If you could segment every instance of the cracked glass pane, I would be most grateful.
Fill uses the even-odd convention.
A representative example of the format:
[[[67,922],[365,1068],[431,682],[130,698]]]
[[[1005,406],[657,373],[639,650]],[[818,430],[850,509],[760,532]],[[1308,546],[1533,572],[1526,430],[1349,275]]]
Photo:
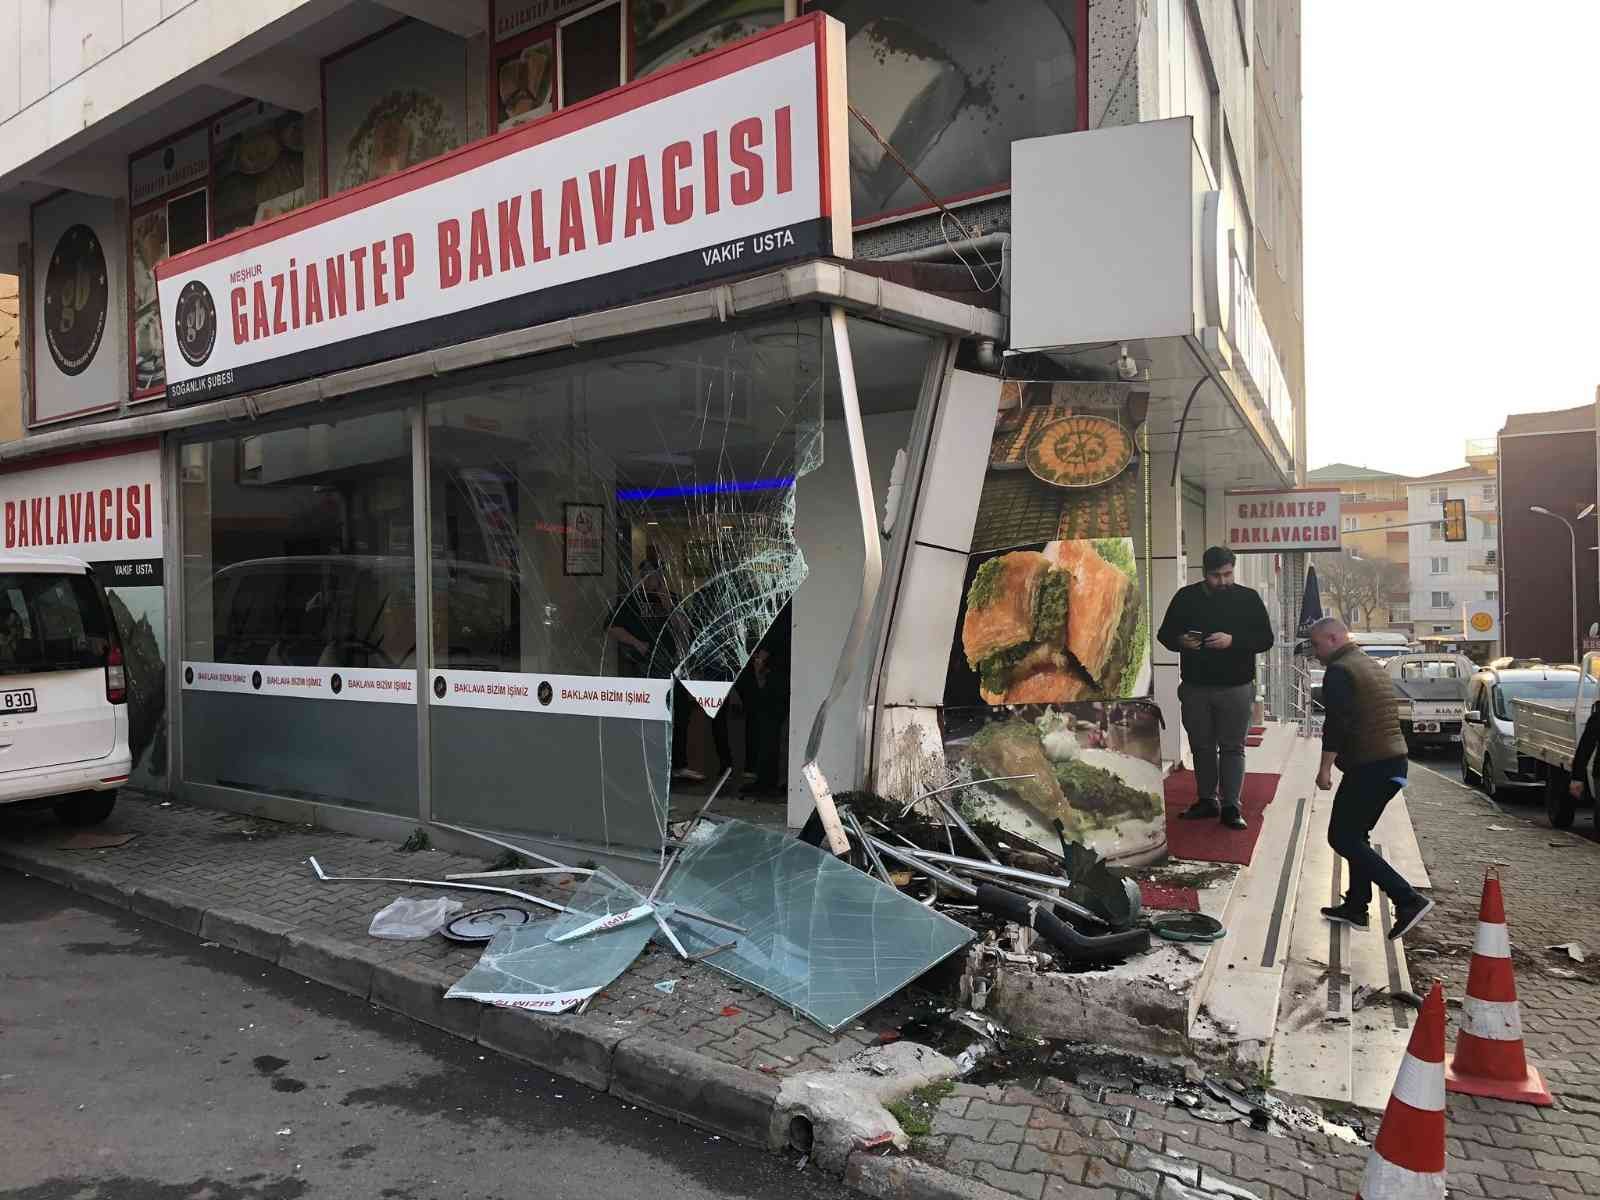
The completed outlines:
[[[658,847],[665,832],[671,775],[685,776],[690,735],[728,746],[724,698],[807,574],[794,534],[796,479],[821,465],[826,318],[812,311],[567,354],[554,366],[498,368],[429,394],[430,519],[435,585],[430,728],[434,812],[442,819],[605,847]]]
[[[749,929],[742,936],[687,920],[673,921],[673,929],[691,955],[734,941],[736,945],[705,959],[714,967],[765,992],[833,1032],[939,963],[973,939],[973,931],[809,844],[787,835],[734,820],[720,823],[686,851],[663,891],[665,898],[687,910],[692,909]]]
[[[445,993],[448,998],[473,999],[502,1006],[557,1013],[573,1008],[618,978],[641,953],[657,926],[646,919],[568,941],[550,941],[550,926],[542,922],[498,931],[475,966]]]

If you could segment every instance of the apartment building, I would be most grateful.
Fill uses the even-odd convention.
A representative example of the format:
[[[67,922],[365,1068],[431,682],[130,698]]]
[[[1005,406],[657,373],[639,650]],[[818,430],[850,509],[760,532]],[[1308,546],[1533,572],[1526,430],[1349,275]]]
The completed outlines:
[[[1488,613],[1494,627],[1477,631],[1476,636],[1499,632],[1501,606],[1499,567],[1499,506],[1498,481],[1492,454],[1477,456],[1463,467],[1411,480],[1407,485],[1410,546],[1410,611],[1416,638],[1433,636],[1464,637],[1472,615]],[[1447,541],[1443,504],[1448,500],[1464,501],[1466,514],[1466,541]]]

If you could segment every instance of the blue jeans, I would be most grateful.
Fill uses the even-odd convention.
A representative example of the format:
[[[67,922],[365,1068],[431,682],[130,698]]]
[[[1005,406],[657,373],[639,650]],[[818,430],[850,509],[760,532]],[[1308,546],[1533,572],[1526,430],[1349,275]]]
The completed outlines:
[[[1369,838],[1388,803],[1406,783],[1408,761],[1401,757],[1356,766],[1345,772],[1335,794],[1328,834],[1328,843],[1348,864],[1350,880],[1345,895],[1345,905],[1354,911],[1365,912],[1370,904],[1374,882],[1396,905],[1417,897],[1416,890],[1371,846]]]

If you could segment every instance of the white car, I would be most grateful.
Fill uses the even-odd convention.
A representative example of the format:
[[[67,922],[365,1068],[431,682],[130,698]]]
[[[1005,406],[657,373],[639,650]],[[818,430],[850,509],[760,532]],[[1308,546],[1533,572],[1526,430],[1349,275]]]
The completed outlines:
[[[126,673],[122,648],[104,591],[87,563],[75,559],[0,555],[0,805],[52,805],[62,822],[88,826],[104,820],[112,812],[118,787],[127,781],[131,768]]]

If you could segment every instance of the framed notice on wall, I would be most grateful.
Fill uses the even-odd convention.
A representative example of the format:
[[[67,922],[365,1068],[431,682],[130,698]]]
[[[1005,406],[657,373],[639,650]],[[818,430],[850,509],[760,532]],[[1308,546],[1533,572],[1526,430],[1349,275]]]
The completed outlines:
[[[564,539],[564,574],[568,576],[598,576],[604,574],[604,506],[597,504],[575,503],[564,503],[563,535]]]

